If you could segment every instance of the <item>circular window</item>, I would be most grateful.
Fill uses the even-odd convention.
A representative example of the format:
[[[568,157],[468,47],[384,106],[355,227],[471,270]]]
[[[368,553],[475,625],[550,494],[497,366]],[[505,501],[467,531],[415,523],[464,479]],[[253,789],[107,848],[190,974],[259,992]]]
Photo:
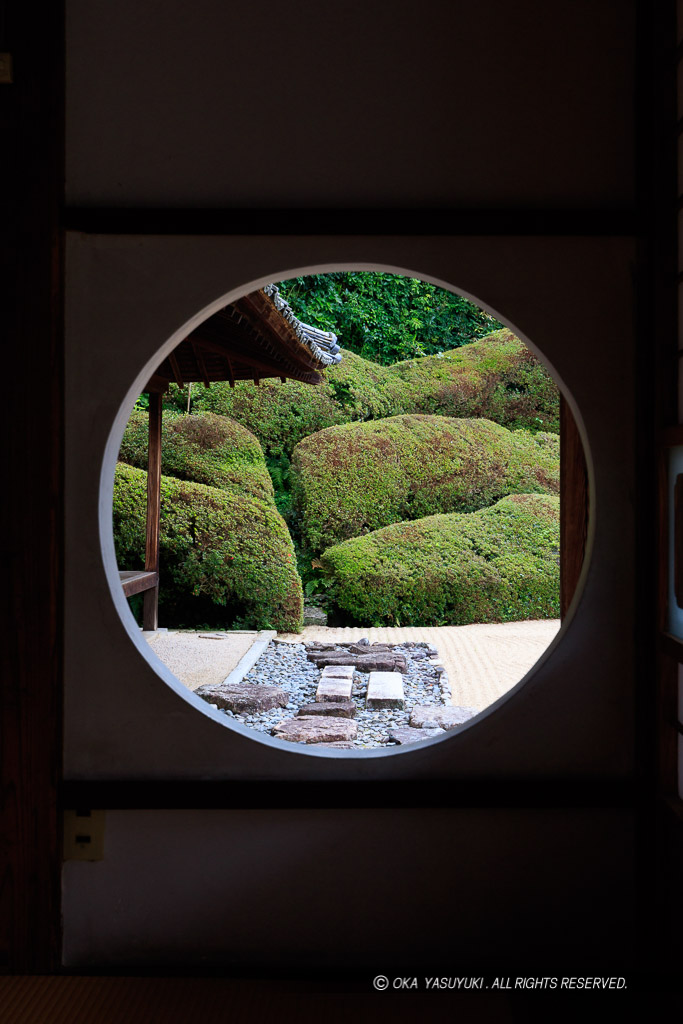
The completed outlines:
[[[554,641],[560,629],[560,390],[546,366],[510,328],[464,296],[426,281],[393,273],[347,270],[281,280],[213,310],[154,368],[123,429],[114,484],[113,525],[120,586],[129,603],[128,628],[141,630],[150,651],[224,723],[316,750],[395,752],[454,735],[518,684]]]

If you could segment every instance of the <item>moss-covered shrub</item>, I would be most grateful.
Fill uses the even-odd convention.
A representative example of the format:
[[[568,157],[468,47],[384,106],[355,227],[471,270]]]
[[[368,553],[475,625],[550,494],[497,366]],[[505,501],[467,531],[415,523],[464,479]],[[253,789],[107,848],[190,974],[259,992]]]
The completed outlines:
[[[402,522],[329,548],[320,559],[328,584],[328,596],[349,622],[370,625],[460,625],[478,622],[498,622],[559,616],[559,497],[535,494],[516,494],[505,497],[492,506],[472,513],[435,515],[411,522]]]
[[[258,385],[239,381],[233,390],[227,383],[216,383],[207,388],[195,387],[192,392],[193,411],[207,410],[234,418],[257,436],[267,457],[289,456],[300,440],[326,427],[357,420],[369,420],[410,413],[434,413],[462,417],[483,416],[512,428],[547,431],[559,431],[559,393],[551,377],[524,344],[508,330],[501,330],[470,344],[438,355],[418,358],[385,367],[345,350],[340,364],[323,371],[324,383],[314,386],[294,381],[283,383],[267,380]],[[186,408],[187,390],[171,386],[171,393],[180,408]]]
[[[302,622],[302,590],[291,539],[285,524],[272,504],[255,497],[162,476],[161,489],[160,570],[159,608],[161,621],[168,626],[203,624],[227,626],[236,622],[247,628],[273,628],[281,630],[299,630]],[[113,521],[117,560],[120,568],[138,568],[144,565],[146,498],[146,472],[120,463],[115,474]]]
[[[227,417],[208,412],[198,416],[164,412],[162,420],[162,474],[268,500],[273,501],[273,486],[265,464],[263,453],[257,438],[243,426]],[[148,414],[137,409],[131,416],[125,430],[119,454],[119,460],[142,469],[147,469],[148,433]]]
[[[510,428],[559,432],[559,394],[556,384],[528,348],[509,330],[503,329],[475,342],[440,354],[393,364],[385,390],[393,405],[403,404],[403,412],[436,413],[456,417],[485,417]]]
[[[268,457],[290,454],[292,449],[302,438],[331,424],[343,422],[345,418],[337,405],[329,388],[324,385],[313,386],[299,381],[288,380],[284,383],[268,379],[257,386],[250,382],[237,382],[233,389],[227,382],[214,382],[207,388],[193,389],[192,408],[196,411],[212,411],[232,418],[255,434]],[[170,391],[181,405],[186,399],[183,391],[173,386]]]
[[[491,504],[504,495],[517,492],[557,492],[559,485],[559,445],[557,435],[509,430],[489,420],[407,415],[372,422],[349,424],[328,428],[302,441],[294,451],[292,463],[292,492],[295,512],[304,542],[314,553],[345,539],[367,533],[400,520],[411,520],[441,512],[472,511]]]

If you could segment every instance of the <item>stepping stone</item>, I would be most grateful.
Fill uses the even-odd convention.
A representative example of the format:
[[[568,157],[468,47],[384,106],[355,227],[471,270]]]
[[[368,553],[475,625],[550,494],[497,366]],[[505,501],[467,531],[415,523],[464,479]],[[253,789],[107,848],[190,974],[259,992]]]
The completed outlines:
[[[238,714],[259,712],[278,707],[286,707],[288,700],[288,695],[280,687],[257,684],[232,684],[218,683],[216,684],[206,684],[196,689],[194,693],[210,703],[216,704],[219,708],[226,709]]]
[[[354,740],[357,735],[357,723],[346,718],[337,717],[303,716],[282,721],[272,729],[272,735],[276,738],[290,741],[311,744],[325,742],[348,742]]]
[[[356,713],[356,706],[351,699],[338,702],[325,702],[311,703],[301,706],[297,714],[299,716],[317,715],[348,718],[354,718]]]
[[[316,692],[316,702],[337,702],[350,700],[353,686],[353,676],[344,678],[342,677],[321,677]]]
[[[385,644],[374,644],[371,646],[366,644],[352,643],[354,644],[344,645],[350,654],[362,655],[393,652],[393,648]]]
[[[326,679],[331,678],[340,679],[353,680],[354,669],[353,665],[338,665],[334,666],[327,666],[322,670],[321,679]]]
[[[389,652],[379,652],[376,654],[370,653],[366,655],[357,656],[356,667],[358,672],[401,673],[407,671],[407,662],[404,654],[397,654]]]
[[[369,653],[361,654],[353,654],[346,652],[339,652],[309,651],[307,657],[319,668],[331,666],[355,666],[358,671],[366,672],[377,671],[407,671],[407,664],[405,655],[381,650],[374,653],[371,648]]]
[[[319,743],[315,745],[319,748],[338,749],[355,749],[354,744],[350,742],[341,742]]]
[[[446,730],[439,728],[428,729],[416,728],[412,728],[408,726],[390,729],[387,734],[388,738],[399,745],[407,745],[426,740],[438,735],[444,735]]]
[[[421,728],[427,723],[433,723],[445,730],[451,730],[463,724],[480,712],[477,708],[465,706],[438,705],[414,706],[410,718],[410,727]]]
[[[315,664],[319,668],[327,666],[355,665],[356,660],[356,656],[345,651],[309,649],[307,653],[307,659]]]
[[[366,701],[366,708],[380,710],[388,708],[394,708],[403,709],[405,701],[402,676],[400,672],[374,671],[370,673]]]

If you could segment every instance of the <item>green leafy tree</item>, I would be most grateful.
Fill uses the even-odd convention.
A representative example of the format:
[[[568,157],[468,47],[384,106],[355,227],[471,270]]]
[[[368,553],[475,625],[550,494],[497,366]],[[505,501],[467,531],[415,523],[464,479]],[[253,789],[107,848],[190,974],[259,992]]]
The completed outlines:
[[[357,353],[367,359],[386,365],[402,360],[458,347],[503,327],[495,318],[465,298],[422,280],[386,273],[353,271],[311,275],[279,282],[280,291],[302,321],[337,334],[343,347]]]

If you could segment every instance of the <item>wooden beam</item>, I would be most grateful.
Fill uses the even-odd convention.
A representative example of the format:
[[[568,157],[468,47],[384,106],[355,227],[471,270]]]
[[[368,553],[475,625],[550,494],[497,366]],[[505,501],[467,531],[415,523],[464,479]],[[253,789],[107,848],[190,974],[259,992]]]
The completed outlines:
[[[143,611],[143,630],[156,630],[158,625],[158,590],[161,472],[162,399],[160,394],[150,394],[149,411],[149,434],[148,455],[145,571],[157,573],[157,586],[145,591]]]
[[[161,376],[157,373],[154,373],[144,388],[143,387],[143,392],[156,392],[163,393],[167,391],[169,387],[169,380]]]
[[[210,383],[203,356],[200,347],[190,340],[190,345],[197,364],[198,369],[205,387],[208,387]]]
[[[265,323],[262,330],[252,324],[247,317],[241,315],[233,305],[219,311],[200,325],[194,333],[201,337],[219,344],[233,352],[249,354],[257,351],[261,359],[277,372],[288,371],[309,371],[319,369],[317,361],[295,334],[279,339],[274,335],[272,340],[268,337]],[[257,321],[256,313],[251,316]]]
[[[142,571],[125,571],[119,571],[119,576],[124,595],[127,598],[146,591],[158,586],[158,573]]]
[[[222,356],[226,361],[232,371],[231,355],[237,361],[262,372],[265,376],[279,377],[282,373],[282,366],[260,360],[254,357],[235,345],[228,346],[220,344],[196,334],[192,339],[199,342],[207,351],[211,351]],[[236,379],[233,373],[232,380]]]
[[[560,401],[560,599],[561,617],[564,618],[572,601],[583,564],[587,536],[589,505],[587,470],[582,442],[571,411],[562,395]]]
[[[168,359],[177,385],[182,388],[185,385],[181,374],[177,360],[174,353],[169,353]]]

